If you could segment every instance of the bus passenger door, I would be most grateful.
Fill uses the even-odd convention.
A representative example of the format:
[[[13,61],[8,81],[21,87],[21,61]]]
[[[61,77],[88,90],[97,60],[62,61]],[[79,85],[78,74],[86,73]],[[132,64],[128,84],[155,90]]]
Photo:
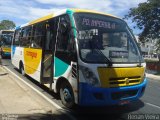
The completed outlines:
[[[73,91],[74,97],[75,102],[78,103],[78,93],[77,95],[78,87],[78,78],[77,61],[76,44],[73,36],[72,35],[72,29],[69,16],[67,15],[63,15],[59,17],[58,24],[57,36],[56,43],[55,60],[55,77],[61,77],[65,78],[67,83],[69,83],[71,88],[68,89],[69,90]],[[60,83],[63,84],[60,86],[65,86],[65,82]],[[65,89],[66,90],[67,90],[67,88]],[[72,93],[71,91],[70,93]]]
[[[54,33],[53,29],[54,31],[53,21],[47,21],[45,25],[46,30],[45,33],[45,37],[42,43],[43,44],[42,47],[42,56],[41,71],[41,83],[44,84],[50,84],[50,88],[52,87],[53,79],[53,65],[54,61],[53,57],[54,49]]]

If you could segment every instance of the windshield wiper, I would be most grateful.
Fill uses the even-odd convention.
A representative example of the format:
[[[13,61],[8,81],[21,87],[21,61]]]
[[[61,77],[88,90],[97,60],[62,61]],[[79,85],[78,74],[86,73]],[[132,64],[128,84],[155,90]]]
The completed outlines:
[[[102,53],[102,51],[98,49],[93,49],[93,45],[91,40],[89,40],[89,44],[92,52],[95,51],[97,52],[95,53],[97,53],[104,57],[105,61],[107,62],[109,67],[113,66],[112,65],[112,61]],[[97,48],[98,48],[97,44],[95,44]]]
[[[109,67],[113,66],[112,65],[112,61],[102,53],[102,51],[98,49],[96,49],[97,52],[104,57],[104,58],[108,64]]]

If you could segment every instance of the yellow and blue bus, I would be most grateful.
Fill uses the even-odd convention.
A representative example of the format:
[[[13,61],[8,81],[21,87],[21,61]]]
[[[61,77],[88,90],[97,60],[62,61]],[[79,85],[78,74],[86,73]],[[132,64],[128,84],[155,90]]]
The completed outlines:
[[[57,94],[59,94],[62,102],[65,106],[70,108],[77,104],[83,106],[98,106],[126,104],[139,99],[144,93],[147,81],[145,75],[145,70],[146,66],[134,36],[125,22],[119,18],[112,15],[90,10],[76,9],[66,9],[43,17],[20,26],[16,28],[11,48],[12,50],[11,54],[12,64],[20,70],[23,75],[27,74],[42,84],[46,85]]]
[[[1,30],[0,33],[0,53],[2,58],[6,57],[10,57],[11,55],[11,43],[14,31],[12,30]]]

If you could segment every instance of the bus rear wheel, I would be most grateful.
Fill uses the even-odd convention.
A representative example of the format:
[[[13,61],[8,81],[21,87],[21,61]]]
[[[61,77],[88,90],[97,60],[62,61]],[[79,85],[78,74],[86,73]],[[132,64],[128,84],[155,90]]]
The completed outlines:
[[[21,64],[20,67],[20,72],[24,77],[25,75],[25,73],[23,64]]]
[[[60,87],[60,96],[62,104],[68,108],[73,108],[75,105],[74,100],[74,96],[73,91],[69,83],[65,82],[63,82]]]

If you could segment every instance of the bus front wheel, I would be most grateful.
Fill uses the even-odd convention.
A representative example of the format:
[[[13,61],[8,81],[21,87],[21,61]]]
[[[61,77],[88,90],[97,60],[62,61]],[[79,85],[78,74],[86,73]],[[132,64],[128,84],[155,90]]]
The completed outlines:
[[[75,105],[74,100],[74,96],[73,91],[69,83],[65,82],[63,82],[60,87],[60,96],[62,104],[68,108],[73,108]]]

